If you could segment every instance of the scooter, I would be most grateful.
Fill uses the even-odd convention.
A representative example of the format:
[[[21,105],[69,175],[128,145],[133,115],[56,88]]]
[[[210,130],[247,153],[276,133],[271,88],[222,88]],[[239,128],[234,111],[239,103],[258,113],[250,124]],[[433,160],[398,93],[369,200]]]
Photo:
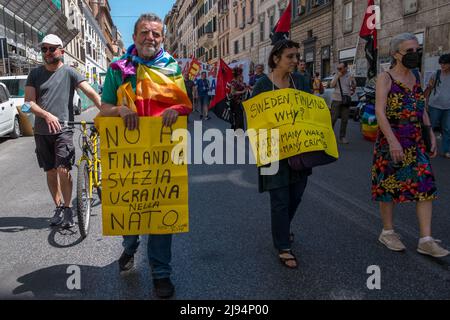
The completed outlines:
[[[376,118],[375,109],[375,88],[368,86],[366,86],[363,93],[359,97],[359,102],[356,108],[354,120],[360,122],[360,129],[363,136],[366,140],[371,141],[375,141],[377,136],[378,126]]]

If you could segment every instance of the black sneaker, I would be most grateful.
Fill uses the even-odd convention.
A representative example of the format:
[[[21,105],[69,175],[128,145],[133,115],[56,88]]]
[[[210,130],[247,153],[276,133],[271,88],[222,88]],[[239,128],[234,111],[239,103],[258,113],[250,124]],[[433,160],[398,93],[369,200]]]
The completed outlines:
[[[71,208],[69,207],[65,207],[64,210],[64,215],[62,223],[62,228],[66,229],[74,227],[75,224],[73,218],[73,213]]]
[[[59,206],[55,208],[53,217],[50,220],[50,226],[56,226],[62,223],[63,219],[63,215],[64,207],[60,206]]]
[[[124,251],[120,257],[118,261],[119,265],[120,272],[122,272],[129,271],[134,265],[134,255],[129,255]]]
[[[161,279],[154,279],[153,281],[155,294],[160,298],[169,298],[173,296],[175,290],[174,286],[171,281],[170,278],[163,278]]]

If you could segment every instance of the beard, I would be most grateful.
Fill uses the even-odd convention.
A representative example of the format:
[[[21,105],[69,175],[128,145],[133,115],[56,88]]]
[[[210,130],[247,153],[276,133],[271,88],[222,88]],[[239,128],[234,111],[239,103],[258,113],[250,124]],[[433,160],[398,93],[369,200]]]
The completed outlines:
[[[158,47],[154,45],[139,45],[138,47],[137,45],[138,51],[138,52],[141,56],[147,60],[149,60],[155,56],[159,50],[159,47]]]
[[[61,60],[62,62],[62,57],[44,57],[44,61],[48,64],[58,64]]]

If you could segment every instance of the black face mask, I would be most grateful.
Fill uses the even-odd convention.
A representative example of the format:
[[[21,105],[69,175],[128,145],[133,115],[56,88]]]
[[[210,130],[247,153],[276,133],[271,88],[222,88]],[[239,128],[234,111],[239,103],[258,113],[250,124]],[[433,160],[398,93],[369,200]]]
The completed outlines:
[[[414,69],[418,67],[419,66],[420,58],[419,53],[417,52],[411,52],[404,54],[402,60],[402,64],[407,68],[410,69]]]

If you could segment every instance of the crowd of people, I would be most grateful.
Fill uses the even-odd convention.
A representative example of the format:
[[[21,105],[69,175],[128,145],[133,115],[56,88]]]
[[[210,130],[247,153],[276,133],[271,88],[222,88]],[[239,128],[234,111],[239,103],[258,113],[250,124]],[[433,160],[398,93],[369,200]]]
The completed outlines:
[[[426,91],[422,90],[419,77],[413,72],[418,66],[418,39],[409,33],[396,36],[391,43],[392,69],[379,75],[377,80],[376,113],[380,129],[374,149],[372,172],[372,199],[379,202],[380,214],[383,227],[378,240],[392,251],[406,250],[394,228],[393,211],[396,203],[415,202],[419,226],[418,252],[435,257],[442,257],[450,254],[431,235],[432,204],[436,197],[437,191],[430,159],[438,154],[437,140],[432,127],[441,129],[443,155],[450,159],[450,95],[450,55],[443,55],[440,60],[441,71],[433,75]],[[38,162],[45,172],[49,190],[56,208],[50,224],[73,228],[71,205],[72,183],[70,172],[74,160],[73,131],[70,127],[62,127],[60,121],[73,119],[70,98],[76,88],[83,90],[99,109],[101,115],[121,117],[129,130],[136,129],[141,115],[131,109],[122,101],[117,101],[117,90],[126,81],[136,88],[136,73],[129,72],[139,64],[168,71],[175,60],[162,47],[164,37],[162,20],[154,14],[144,14],[136,22],[133,37],[134,44],[115,66],[108,69],[101,98],[87,83],[84,78],[62,63],[63,43],[57,36],[47,35],[40,45],[45,65],[32,71],[27,80],[25,101],[30,102],[32,111],[36,116],[35,136]],[[276,43],[270,52],[268,63],[270,70],[266,75],[263,65],[257,65],[249,83],[245,84],[242,77],[242,69],[234,68],[229,94],[233,116],[232,129],[244,129],[243,100],[261,93],[286,88],[291,88],[320,95],[323,90],[319,73],[312,79],[306,71],[305,61],[299,59],[299,44],[290,40],[283,40]],[[297,268],[299,263],[292,249],[294,234],[291,225],[307,185],[308,177],[313,173],[310,169],[294,170],[286,159],[279,162],[279,171],[273,176],[259,175],[259,192],[269,192],[272,240],[279,260],[284,267]],[[171,262],[172,235],[149,235],[147,246],[149,264],[152,270],[154,288],[157,295],[163,298],[171,297],[174,292],[174,286],[170,279],[172,271]],[[330,85],[335,88],[331,108],[332,126],[341,117],[339,141],[345,144],[348,115],[348,97],[354,93],[355,84],[346,64],[341,62]],[[209,100],[208,92],[210,85],[204,72],[197,81],[186,80],[186,87],[189,98],[193,101],[197,100],[201,120],[208,120]],[[123,236],[123,251],[118,260],[119,271],[124,272],[130,270],[134,264],[134,257],[139,245],[139,236]],[[176,122],[179,115],[185,115],[189,113],[184,106],[174,106],[162,111],[163,125],[170,126]],[[427,133],[430,138],[431,146],[427,146],[424,137]],[[431,118],[426,107],[428,101]]]

